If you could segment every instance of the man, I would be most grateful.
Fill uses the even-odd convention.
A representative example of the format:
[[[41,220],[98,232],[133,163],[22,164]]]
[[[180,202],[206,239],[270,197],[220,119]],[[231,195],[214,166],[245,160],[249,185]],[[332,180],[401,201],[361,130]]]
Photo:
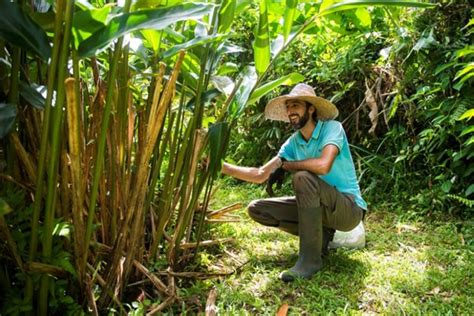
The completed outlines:
[[[268,179],[270,188],[281,177],[285,170],[293,172],[294,197],[271,198],[252,201],[248,207],[250,217],[261,224],[274,227],[299,236],[299,256],[295,265],[280,276],[283,281],[292,281],[296,278],[310,279],[322,266],[322,256],[327,250],[327,246],[333,235],[335,230],[349,231],[358,225],[363,218],[367,207],[366,202],[362,199],[346,135],[340,122],[333,120],[338,114],[337,108],[330,102],[317,96],[312,88],[305,84],[297,84],[289,94],[278,97],[270,101],[265,108],[265,116],[269,119],[289,122],[296,131],[282,146],[278,154],[263,166],[258,168],[244,167],[223,163],[222,173],[248,182],[263,183]]]

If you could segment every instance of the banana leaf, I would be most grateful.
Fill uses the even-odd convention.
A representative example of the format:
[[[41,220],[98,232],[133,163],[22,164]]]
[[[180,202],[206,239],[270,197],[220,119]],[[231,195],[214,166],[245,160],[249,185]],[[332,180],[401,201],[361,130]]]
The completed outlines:
[[[219,11],[218,32],[221,33],[225,33],[229,31],[233,21],[236,7],[236,0],[222,0],[221,7]]]
[[[6,41],[25,50],[30,51],[41,57],[43,60],[47,61],[51,55],[51,49],[47,35],[41,27],[32,19],[22,11],[20,9],[17,3],[13,3],[8,0],[0,0],[0,10],[1,14],[0,23],[0,37]]]
[[[99,51],[106,48],[108,44],[119,37],[134,31],[145,29],[151,29],[160,30],[176,22],[186,20],[199,18],[212,12],[214,4],[194,3],[187,3],[170,7],[147,10],[142,10],[129,13],[125,13],[112,18],[108,24],[94,32],[91,36],[79,44],[78,53],[79,57],[87,57],[95,55]]]
[[[44,86],[33,85],[31,86],[26,83],[22,81],[20,83],[20,94],[22,98],[23,98],[34,107],[37,109],[44,109],[45,105],[46,87]]]
[[[372,0],[345,0],[347,1],[342,1],[324,8],[320,11],[320,15],[327,15],[335,12],[357,8],[361,7],[370,6],[397,6],[416,7],[427,8],[434,7],[435,4],[419,2],[419,1],[390,0],[380,0],[376,1]]]
[[[107,18],[111,11],[112,7],[111,5],[107,5],[99,9],[79,11],[74,14],[73,23],[73,27],[72,32],[74,37],[74,41],[75,47],[78,47],[80,42],[82,42],[92,35],[96,31],[105,27]]]
[[[217,122],[219,123],[212,124],[209,129],[209,141],[210,153],[209,170],[212,177],[216,177],[215,176],[219,170],[220,172],[222,159],[225,155],[226,150],[228,142],[229,130],[229,126],[227,122]]]
[[[251,93],[257,81],[257,75],[255,67],[249,66],[244,69],[242,82],[238,89],[236,93],[235,99],[233,100],[229,110],[230,116],[235,119],[242,113],[246,106],[249,99]]]
[[[200,36],[193,39],[185,43],[178,45],[174,45],[171,49],[167,50],[161,54],[161,59],[166,59],[174,55],[180,51],[182,49],[187,50],[194,47],[210,43],[215,41],[219,41],[227,38],[231,36],[229,35],[217,34],[216,35],[206,36]]]
[[[12,128],[14,125],[15,120],[17,112],[16,104],[0,103],[0,138],[2,138],[6,136]]]
[[[248,102],[248,105],[252,104],[259,100],[263,96],[272,91],[279,86],[284,85],[293,85],[303,81],[304,80],[304,76],[298,73],[292,73],[290,74],[265,84],[260,87],[253,92]]]

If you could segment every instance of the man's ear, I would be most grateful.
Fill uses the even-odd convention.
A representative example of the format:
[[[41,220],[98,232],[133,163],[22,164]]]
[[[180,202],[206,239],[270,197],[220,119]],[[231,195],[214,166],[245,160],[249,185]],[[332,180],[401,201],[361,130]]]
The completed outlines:
[[[308,108],[308,111],[311,116],[316,110],[315,106],[311,104],[310,104]]]

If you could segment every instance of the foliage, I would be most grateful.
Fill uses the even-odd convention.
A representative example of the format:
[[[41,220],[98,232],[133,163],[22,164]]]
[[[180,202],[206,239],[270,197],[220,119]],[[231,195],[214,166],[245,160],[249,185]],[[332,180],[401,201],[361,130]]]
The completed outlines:
[[[392,201],[394,207],[400,204],[417,212],[430,214],[434,211],[450,212],[463,216],[472,216],[473,184],[472,111],[472,45],[469,40],[472,35],[472,8],[467,0],[455,3],[447,1],[431,10],[408,10],[397,8],[378,8],[347,11],[318,22],[299,37],[277,62],[270,78],[278,78],[290,72],[303,73],[307,82],[316,88],[317,94],[332,100],[340,109],[340,116],[353,147],[352,151],[355,156],[364,196],[374,205],[384,201]],[[291,131],[280,123],[264,122],[262,113],[267,100],[262,100],[247,111],[248,117],[241,121],[238,134],[231,142],[232,160],[250,165],[261,164],[274,155]],[[313,8],[305,5],[300,7],[301,15],[314,13]],[[267,96],[272,97],[288,92],[290,88],[282,88]],[[374,104],[368,96],[373,96]]]

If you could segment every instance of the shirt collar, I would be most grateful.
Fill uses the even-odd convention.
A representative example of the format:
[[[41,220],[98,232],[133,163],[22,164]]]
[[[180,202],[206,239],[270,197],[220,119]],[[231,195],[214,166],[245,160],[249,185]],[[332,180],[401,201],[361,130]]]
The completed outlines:
[[[323,124],[323,122],[318,120],[316,125],[314,129],[312,134],[311,139],[317,140],[319,137]],[[307,143],[301,134],[302,133],[298,131],[298,136],[297,138],[298,144],[303,145],[307,144]]]

